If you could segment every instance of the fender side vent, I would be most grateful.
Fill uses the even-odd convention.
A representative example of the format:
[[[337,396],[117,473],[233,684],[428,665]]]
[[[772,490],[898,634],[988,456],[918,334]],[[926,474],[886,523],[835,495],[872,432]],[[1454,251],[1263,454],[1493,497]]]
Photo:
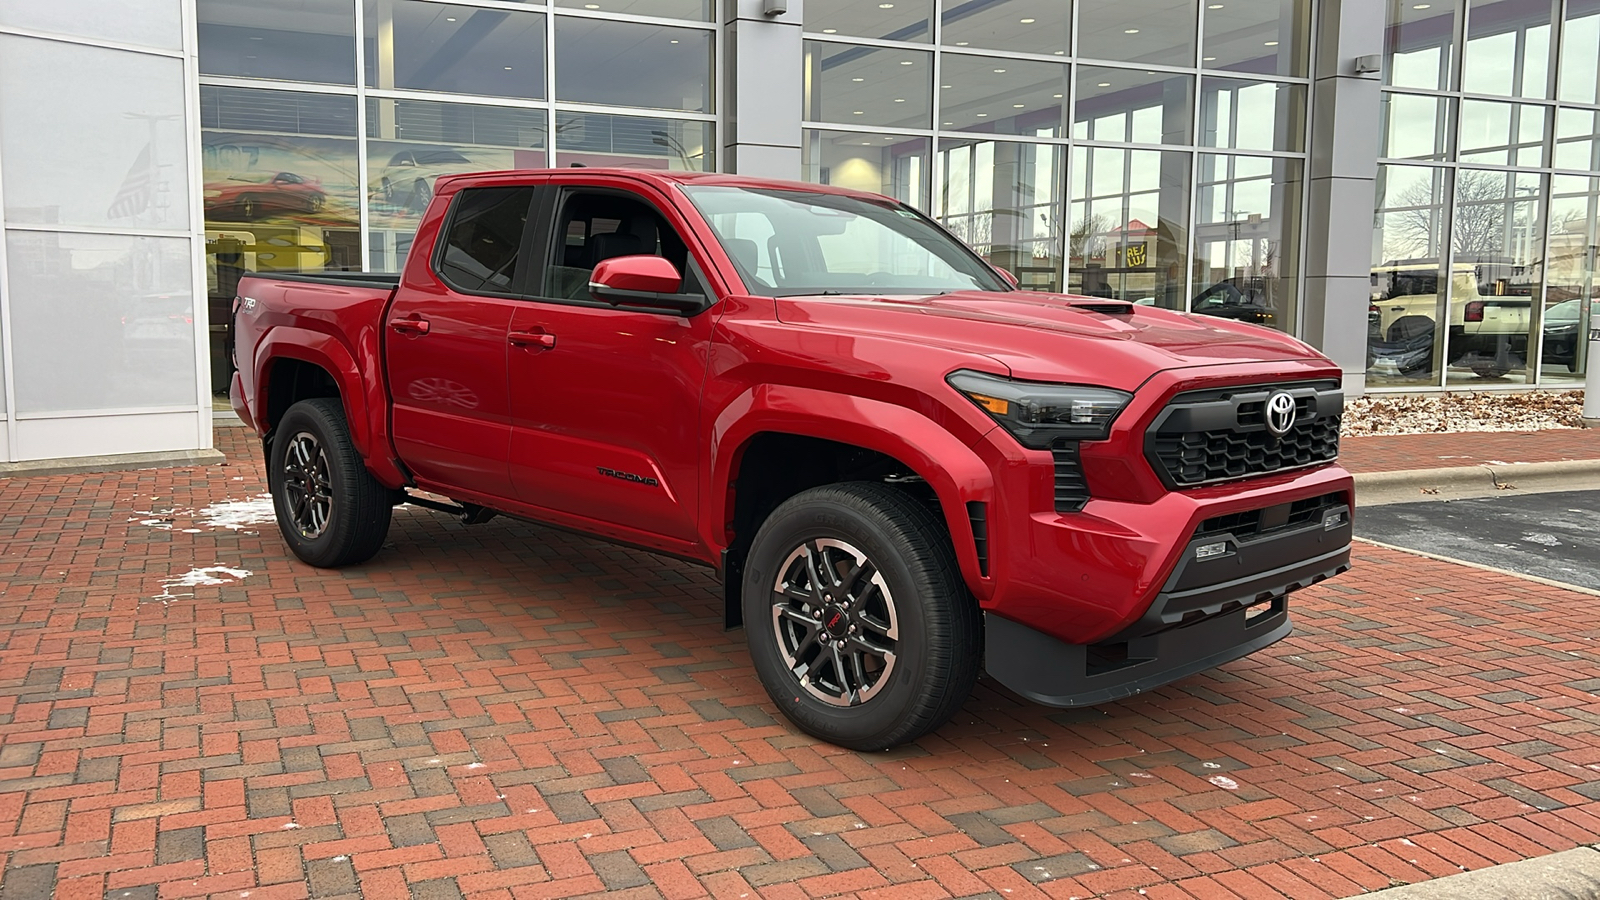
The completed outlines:
[[[1080,512],[1089,498],[1089,491],[1079,458],[1079,445],[1076,441],[1058,440],[1051,446],[1054,463],[1054,504],[1057,512]]]
[[[975,545],[980,574],[986,578],[989,573],[988,539],[987,530],[987,503],[973,501],[966,504]]]

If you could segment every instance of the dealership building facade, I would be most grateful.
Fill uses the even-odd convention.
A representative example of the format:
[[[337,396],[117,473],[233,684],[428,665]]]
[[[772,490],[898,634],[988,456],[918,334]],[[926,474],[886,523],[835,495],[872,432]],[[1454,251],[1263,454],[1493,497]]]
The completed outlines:
[[[152,461],[204,457],[229,371],[228,310],[244,272],[319,269],[393,271],[401,265],[436,178],[453,172],[582,164],[735,172],[840,185],[889,194],[928,212],[1026,287],[1091,294],[1263,324],[1303,337],[1341,364],[1351,393],[1580,385],[1600,237],[1600,0],[553,0],[543,3],[492,0],[7,0],[0,9],[0,466],[17,472],[44,460],[135,454]]]

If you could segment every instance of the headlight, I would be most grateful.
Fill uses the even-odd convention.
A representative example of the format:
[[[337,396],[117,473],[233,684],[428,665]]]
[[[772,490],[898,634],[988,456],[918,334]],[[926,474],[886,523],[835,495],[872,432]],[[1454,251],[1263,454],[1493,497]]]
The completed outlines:
[[[1100,387],[1020,381],[989,374],[958,370],[948,377],[948,382],[982,409],[1027,447],[1046,450],[1058,438],[1077,440],[1102,440],[1108,438],[1112,422],[1133,397],[1131,393]]]

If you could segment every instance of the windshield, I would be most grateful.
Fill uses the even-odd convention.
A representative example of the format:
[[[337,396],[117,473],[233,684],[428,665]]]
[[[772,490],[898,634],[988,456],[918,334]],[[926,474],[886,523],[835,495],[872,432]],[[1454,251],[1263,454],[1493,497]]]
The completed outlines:
[[[837,294],[926,295],[966,290],[1007,291],[1012,288],[965,247],[908,208],[846,196],[811,192],[686,184],[683,189],[708,222],[751,293],[768,297],[809,296]]]

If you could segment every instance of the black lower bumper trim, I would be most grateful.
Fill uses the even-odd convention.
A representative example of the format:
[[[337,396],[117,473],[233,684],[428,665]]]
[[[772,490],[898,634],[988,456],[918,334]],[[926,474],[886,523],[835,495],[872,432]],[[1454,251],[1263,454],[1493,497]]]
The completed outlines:
[[[1287,636],[1291,630],[1286,597],[1278,597],[1267,605],[1238,609],[1188,625],[1111,645],[1071,645],[1022,624],[986,613],[986,672],[1006,687],[1039,704],[1060,707],[1090,706],[1132,696],[1253,653]]]

